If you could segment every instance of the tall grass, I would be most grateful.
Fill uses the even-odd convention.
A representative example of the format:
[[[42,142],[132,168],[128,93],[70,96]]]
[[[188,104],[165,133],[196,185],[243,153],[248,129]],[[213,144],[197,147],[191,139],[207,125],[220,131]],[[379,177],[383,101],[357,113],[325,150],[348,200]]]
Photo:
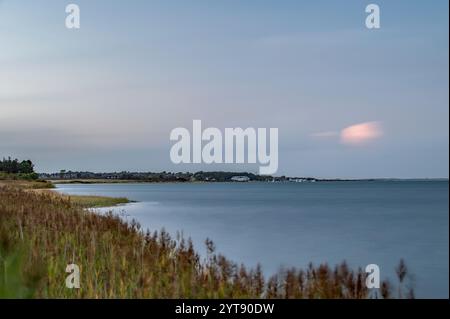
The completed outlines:
[[[311,265],[305,269],[288,269],[265,279],[261,267],[251,269],[234,263],[216,252],[212,241],[206,240],[208,255],[202,259],[195,250],[191,241],[181,238],[173,239],[166,231],[152,232],[145,231],[134,221],[127,223],[113,214],[99,215],[72,204],[69,199],[44,192],[32,192],[4,186],[0,188],[0,269],[2,276],[0,280],[0,297],[41,298],[367,298],[371,297],[388,298],[392,296],[389,282],[383,282],[381,290],[374,296],[365,285],[366,274],[360,269],[353,271],[344,263],[332,268],[325,264],[317,266]],[[80,289],[68,289],[65,285],[66,265],[76,263],[81,269]]]
[[[47,189],[54,188],[54,186],[51,182],[43,180],[33,180],[21,179],[19,175],[15,174],[7,174],[0,172],[0,187],[3,186],[12,186],[17,187],[23,189]]]

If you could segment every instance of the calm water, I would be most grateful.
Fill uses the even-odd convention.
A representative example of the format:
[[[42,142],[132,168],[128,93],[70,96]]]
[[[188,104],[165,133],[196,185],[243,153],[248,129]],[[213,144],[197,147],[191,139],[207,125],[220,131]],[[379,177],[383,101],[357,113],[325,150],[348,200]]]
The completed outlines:
[[[276,272],[281,266],[305,266],[310,262],[335,264],[345,259],[352,267],[363,266],[374,263],[380,266],[382,276],[395,282],[394,269],[400,258],[404,258],[414,276],[416,297],[449,297],[449,195],[448,182],[379,182],[287,183],[283,184],[262,183],[160,184],[115,184],[61,185],[57,188],[63,192],[73,194],[91,194],[113,196],[125,196],[138,202],[114,209],[118,211],[125,210],[128,215],[127,219],[135,218],[146,228],[157,230],[164,228],[173,234],[181,230],[186,237],[191,237],[200,252],[204,252],[204,239],[211,238],[215,243],[218,251],[233,260],[250,265],[260,262],[266,273]]]

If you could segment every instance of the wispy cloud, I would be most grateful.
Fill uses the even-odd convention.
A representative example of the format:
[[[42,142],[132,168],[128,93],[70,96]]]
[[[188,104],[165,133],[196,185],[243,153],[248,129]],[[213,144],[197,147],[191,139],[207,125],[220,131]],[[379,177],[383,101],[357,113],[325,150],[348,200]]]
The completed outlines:
[[[321,138],[324,137],[324,138],[329,137],[334,137],[339,135],[339,132],[335,131],[323,131],[325,132],[321,132],[313,133],[309,136]]]

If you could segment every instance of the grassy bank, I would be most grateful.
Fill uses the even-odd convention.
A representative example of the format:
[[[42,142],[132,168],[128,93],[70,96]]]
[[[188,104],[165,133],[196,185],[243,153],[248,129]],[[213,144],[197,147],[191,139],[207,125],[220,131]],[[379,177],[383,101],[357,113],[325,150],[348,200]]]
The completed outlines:
[[[0,187],[4,186],[8,186],[15,187],[23,189],[50,189],[54,188],[54,184],[48,181],[42,180],[36,180],[32,181],[28,180],[24,180],[4,179],[0,179]]]
[[[105,216],[98,215],[74,203],[69,197],[47,192],[32,192],[9,186],[1,186],[0,194],[0,297],[87,298],[366,298],[372,295],[365,286],[366,274],[361,270],[352,270],[344,263],[335,267],[310,265],[307,269],[288,269],[265,279],[260,268],[251,269],[235,264],[223,256],[215,253],[213,243],[207,240],[208,258],[201,258],[189,240],[171,238],[166,232],[145,232],[137,222],[126,223],[118,217],[110,214]],[[81,289],[69,289],[65,287],[66,265],[76,263],[81,269]],[[390,284],[384,281],[377,297],[390,298]]]
[[[75,205],[86,208],[110,207],[128,203],[133,202],[128,199],[124,197],[115,197],[95,196],[73,195],[67,196],[70,202]]]
[[[123,197],[113,197],[89,195],[67,195],[53,192],[54,184],[48,181],[39,180],[35,181],[19,180],[0,180],[0,187],[4,186],[16,188],[29,191],[40,192],[40,193],[45,192],[50,196],[54,196],[56,199],[63,198],[67,200],[70,204],[84,208],[89,208],[110,207],[133,202],[127,198]]]
[[[70,195],[57,193],[50,190],[40,189],[35,192],[43,193],[44,192],[48,194],[48,196],[53,196],[55,200],[63,199],[67,201],[70,205],[83,208],[90,208],[111,207],[119,205],[134,202],[124,197],[113,197],[90,195]]]

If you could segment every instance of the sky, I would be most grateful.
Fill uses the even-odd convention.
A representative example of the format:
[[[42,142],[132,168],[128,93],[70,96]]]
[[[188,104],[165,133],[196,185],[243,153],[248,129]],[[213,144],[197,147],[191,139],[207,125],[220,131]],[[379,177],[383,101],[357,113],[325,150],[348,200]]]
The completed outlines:
[[[257,172],[259,165],[239,165],[173,164],[170,159],[170,132],[177,127],[192,129],[192,120],[199,119],[205,127],[279,128],[279,167],[276,175],[352,178],[385,177],[410,178],[449,178],[449,97],[448,0],[394,1],[267,1],[193,0],[189,1],[41,0],[0,0],[0,155],[33,159],[39,172],[55,172],[60,170],[119,171],[150,171],[245,170]],[[81,29],[67,29],[65,8],[68,3],[79,4],[81,15]],[[367,29],[365,8],[371,2],[380,6],[381,29]]]

